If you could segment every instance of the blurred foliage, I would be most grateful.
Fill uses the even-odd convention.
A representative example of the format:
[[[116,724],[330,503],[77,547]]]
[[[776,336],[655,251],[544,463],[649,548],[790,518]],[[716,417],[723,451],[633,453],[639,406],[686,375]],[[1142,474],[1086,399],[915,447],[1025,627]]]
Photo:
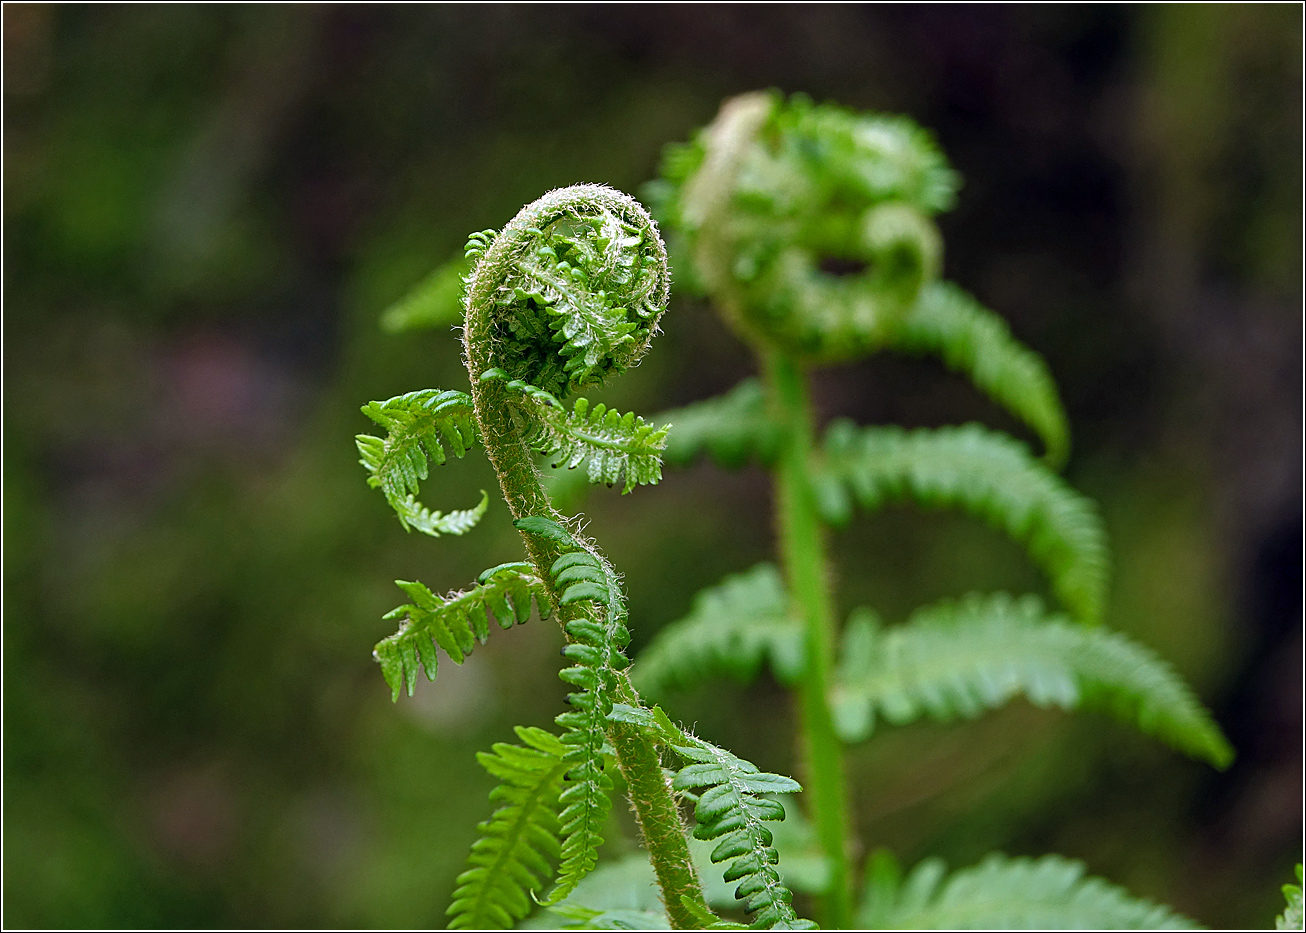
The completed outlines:
[[[1219,778],[1104,720],[1072,720],[1019,705],[960,730],[926,722],[876,738],[851,759],[860,834],[914,862],[927,851],[964,866],[986,851],[1063,852],[1117,882],[1215,926],[1269,925],[1301,845],[1301,216],[1301,9],[1295,6],[967,8],[937,7],[249,7],[5,5],[4,922],[12,926],[426,926],[439,923],[491,788],[473,753],[560,709],[556,628],[531,622],[500,637],[395,710],[368,650],[389,628],[393,576],[453,587],[522,552],[507,522],[490,521],[455,546],[401,532],[355,462],[360,402],[461,379],[457,344],[444,328],[391,336],[377,319],[478,229],[503,224],[519,205],[560,184],[598,180],[631,192],[653,175],[661,146],[709,120],[723,96],[770,85],[859,108],[908,113],[935,132],[965,182],[958,210],[943,219],[947,274],[1009,318],[1017,335],[1044,353],[1065,394],[1075,439],[1069,479],[1103,504],[1119,567],[1107,618],[1173,660],[1214,709],[1240,756]],[[766,480],[759,471],[731,477],[705,464],[625,497],[599,492],[587,503],[596,534],[628,579],[635,650],[707,585],[770,552]],[[848,608],[869,598],[889,614],[984,583],[1038,588],[1016,548],[972,521],[902,510],[854,524],[834,539]],[[821,375],[816,399],[825,414],[924,426],[971,418],[1020,430],[939,366],[879,359]],[[654,412],[734,386],[749,367],[745,352],[698,303],[679,299],[649,360],[601,396],[605,403]],[[683,709],[702,734],[773,771],[791,772],[783,691],[703,690]],[[494,476],[472,460],[441,467],[442,501],[473,502]]]

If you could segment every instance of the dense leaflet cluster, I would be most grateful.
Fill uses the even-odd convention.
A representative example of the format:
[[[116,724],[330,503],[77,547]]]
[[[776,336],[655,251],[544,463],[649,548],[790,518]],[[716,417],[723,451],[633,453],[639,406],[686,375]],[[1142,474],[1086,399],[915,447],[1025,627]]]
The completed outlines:
[[[880,343],[913,303],[923,284],[938,273],[942,243],[931,217],[952,205],[958,180],[927,133],[905,118],[862,115],[833,105],[817,105],[798,95],[786,102],[772,92],[736,97],[690,144],[670,149],[664,165],[664,183],[653,188],[660,213],[674,230],[701,283],[750,338],[777,344],[803,358],[819,360],[854,358]]]

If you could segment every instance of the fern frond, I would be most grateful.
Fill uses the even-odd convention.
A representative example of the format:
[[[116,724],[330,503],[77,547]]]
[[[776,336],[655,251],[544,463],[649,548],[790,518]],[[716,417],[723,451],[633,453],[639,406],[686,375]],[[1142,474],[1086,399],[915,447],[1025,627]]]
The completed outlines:
[[[380,319],[381,328],[390,334],[396,334],[451,326],[460,322],[463,312],[462,295],[465,278],[471,271],[471,261],[460,257],[439,266],[401,298],[382,313]]]
[[[415,529],[434,536],[464,533],[476,524],[488,506],[488,496],[476,508],[444,514],[427,509],[416,499],[422,481],[428,478],[428,460],[439,466],[446,461],[445,444],[449,446],[456,457],[462,457],[477,439],[471,398],[463,392],[429,389],[407,393],[382,402],[374,401],[362,407],[362,412],[388,432],[385,438],[368,435],[356,435],[356,444],[361,457],[360,462],[369,472],[368,485],[380,489],[406,529]]]
[[[1154,653],[1117,632],[1075,625],[1063,617],[1046,615],[1039,601],[1031,595],[1015,601],[1005,594],[972,595],[959,602],[946,601],[916,612],[904,626],[879,630],[868,615],[855,615],[846,628],[843,656],[831,699],[837,727],[845,741],[860,741],[870,735],[877,712],[893,724],[904,724],[925,715],[938,719],[972,718],[1023,693],[1034,705],[1101,709],[1187,754],[1223,768],[1232,759],[1232,750],[1213,720],[1174,671]]]
[[[1281,888],[1286,901],[1285,911],[1276,919],[1276,931],[1302,931],[1306,925],[1306,914],[1303,907],[1303,866],[1300,862],[1295,869],[1297,884],[1286,884]]]
[[[529,444],[537,451],[553,458],[555,467],[564,466],[570,469],[585,464],[590,483],[605,483],[611,487],[624,475],[623,493],[629,492],[638,484],[655,484],[661,480],[661,456],[670,426],[657,428],[633,413],[623,414],[600,403],[591,408],[588,399],[577,398],[571,411],[547,391],[519,380],[511,379],[502,369],[491,369],[482,374],[481,381],[503,380],[508,388],[521,393],[521,403],[529,411],[523,427]]]
[[[648,708],[619,703],[613,706],[608,719],[640,727],[654,740],[676,752],[688,764],[673,776],[672,786],[695,803],[695,839],[718,842],[709,856],[711,863],[731,862],[722,875],[726,883],[740,882],[734,895],[753,916],[753,929],[812,929],[814,925],[797,917],[792,908],[792,895],[782,882],[776,866],[779,858],[771,831],[761,824],[785,819],[785,808],[778,802],[761,795],[797,793],[803,788],[790,777],[759,771],[755,765],[686,732],[674,725],[659,706]]]
[[[560,672],[560,679],[578,688],[567,697],[571,710],[555,718],[566,731],[561,740],[568,748],[564,756],[570,784],[562,794],[562,859],[555,888],[541,903],[551,905],[561,902],[596,864],[602,824],[610,807],[611,780],[604,770],[603,746],[616,683],[616,673],[626,666],[621,650],[629,641],[624,600],[616,573],[601,556],[577,540],[564,527],[547,518],[532,515],[515,521],[516,528],[551,541],[563,550],[550,569],[550,574],[561,595],[559,602],[563,606],[588,603],[587,612],[563,625],[571,640],[562,653],[574,663]]]
[[[490,800],[501,805],[488,820],[478,826],[479,835],[468,858],[468,869],[459,875],[449,913],[449,929],[508,929],[531,912],[532,896],[553,873],[552,865],[560,856],[558,808],[567,766],[563,760],[565,747],[559,739],[543,729],[518,726],[515,730],[525,746],[496,742],[491,753],[479,752],[477,757],[482,766],[501,782],[490,794]]]
[[[1125,930],[1200,929],[1196,924],[1166,907],[1135,896],[1120,887],[1096,877],[1086,877],[1084,864],[1054,854],[1035,859],[990,854],[978,865],[946,875],[944,862],[934,858],[919,863],[903,882],[899,881],[896,861],[885,853],[878,853],[870,860],[868,895],[859,912],[858,923],[866,929],[991,930],[1061,930],[1080,929]]]
[[[831,424],[826,436],[823,477],[818,486],[822,511],[829,522],[841,525],[849,516],[848,489],[863,508],[873,510],[887,501],[909,499],[927,507],[960,508],[987,521],[1023,544],[1032,558],[1049,576],[1053,591],[1076,619],[1091,624],[1101,620],[1109,562],[1104,526],[1093,504],[1030,455],[1022,443],[977,425],[906,431],[895,426],[859,428],[843,420]]]
[[[657,420],[669,423],[672,429],[667,441],[664,457],[670,463],[685,465],[705,451],[720,465],[731,468],[742,466],[752,458],[765,465],[775,461],[780,439],[780,428],[770,419],[762,386],[759,380],[749,377],[722,396],[698,402],[660,415]]]
[[[387,613],[384,619],[403,619],[398,631],[378,643],[373,652],[396,701],[403,686],[412,696],[419,667],[424,669],[429,681],[436,679],[438,659],[437,644],[458,665],[470,654],[476,641],[484,644],[488,636],[490,615],[505,629],[528,621],[533,598],[545,620],[552,612],[542,581],[532,573],[531,564],[520,562],[500,565],[482,573],[475,587],[440,598],[421,582],[395,581],[414,600]]]
[[[800,792],[800,784],[785,776],[759,771],[754,765],[700,739],[688,736],[689,743],[674,746],[677,753],[690,762],[673,777],[673,788],[682,791],[696,791],[694,838],[718,842],[710,857],[713,863],[731,862],[722,875],[727,883],[740,882],[735,894],[753,917],[753,929],[814,929],[814,923],[800,919],[792,908],[792,893],[784,886],[776,866],[779,856],[772,844],[772,833],[762,824],[785,819],[784,806],[762,795]]]
[[[884,346],[912,354],[938,354],[949,368],[964,373],[983,392],[1033,429],[1044,443],[1046,460],[1055,470],[1064,465],[1069,451],[1069,426],[1056,386],[1042,357],[1013,337],[1007,322],[951,283],[935,282],[924,287],[916,303],[885,332]]]
[[[656,697],[665,696],[669,691],[689,687],[709,678],[724,675],[745,683],[755,679],[764,660],[769,657],[777,678],[788,683],[800,676],[804,662],[804,632],[802,624],[792,616],[784,584],[777,569],[771,564],[761,564],[746,573],[727,577],[721,584],[697,594],[689,615],[662,628],[632,666],[632,680],[641,692]]]
[[[562,397],[633,365],[648,345],[666,304],[669,282],[664,249],[656,227],[635,201],[601,186],[578,186],[546,195],[522,212],[491,242],[468,245],[478,260],[472,276],[472,292],[482,287],[483,271],[492,289],[495,359],[514,376]]]

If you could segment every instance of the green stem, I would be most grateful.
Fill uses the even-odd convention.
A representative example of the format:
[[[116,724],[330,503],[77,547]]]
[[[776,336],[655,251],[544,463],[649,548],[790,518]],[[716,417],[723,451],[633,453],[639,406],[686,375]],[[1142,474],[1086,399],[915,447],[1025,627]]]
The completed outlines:
[[[689,854],[685,831],[675,797],[662,772],[658,749],[642,732],[613,722],[608,730],[656,876],[673,929],[695,929],[698,925],[682,897],[707,910],[699,880]],[[542,487],[529,448],[510,413],[510,396],[499,382],[481,383],[478,376],[490,367],[488,321],[481,315],[469,313],[466,320],[465,351],[480,435],[513,518],[540,516],[563,522],[563,517],[554,509]],[[538,577],[544,582],[560,623],[564,624],[584,613],[578,604],[563,606],[549,570],[561,552],[557,546],[536,536],[521,534]],[[630,687],[630,699],[639,700]]]
[[[809,480],[814,439],[813,419],[804,372],[792,359],[772,349],[763,353],[764,371],[771,400],[784,431],[777,475],[777,521],[780,551],[795,606],[805,625],[805,668],[799,691],[802,740],[807,759],[805,787],[818,837],[831,866],[831,889],[825,900],[823,926],[846,927],[850,921],[852,893],[849,848],[850,818],[841,743],[835,731],[827,700],[833,662],[835,630],[824,527],[819,516]]]

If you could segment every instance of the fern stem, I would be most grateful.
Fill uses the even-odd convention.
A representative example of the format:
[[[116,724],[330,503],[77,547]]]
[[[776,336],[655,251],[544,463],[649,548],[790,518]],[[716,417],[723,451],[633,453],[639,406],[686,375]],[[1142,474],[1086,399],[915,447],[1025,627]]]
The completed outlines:
[[[783,430],[777,473],[777,526],[781,556],[794,600],[805,627],[805,667],[799,686],[801,733],[807,761],[805,785],[820,843],[831,865],[832,883],[824,905],[823,927],[846,927],[851,919],[850,818],[842,747],[834,726],[827,698],[834,658],[835,632],[825,531],[809,481],[814,440],[813,419],[804,370],[784,353],[770,349],[762,353],[766,382],[777,419]]]
[[[694,929],[699,925],[681,897],[708,911],[690,855],[684,829],[674,795],[663,775],[657,748],[645,735],[616,722],[607,729],[621,770],[626,779],[632,804],[674,929]],[[472,396],[481,439],[514,520],[536,515],[562,523],[566,520],[552,506],[542,486],[523,432],[511,417],[511,391],[499,380],[480,381],[480,375],[493,367],[490,318],[484,309],[489,306],[491,296],[480,294],[475,282],[468,295],[464,337],[465,358],[472,386]],[[576,602],[565,606],[549,569],[562,552],[559,546],[537,535],[522,533],[531,562],[547,590],[561,625],[582,616],[583,611]]]
[[[626,723],[614,723],[609,734],[627,785],[646,848],[649,852],[671,925],[673,929],[697,929],[701,925],[692,909],[680,899],[680,894],[687,894],[694,905],[707,909],[700,882],[692,863],[682,816],[662,768],[659,754],[642,729]],[[622,685],[637,702],[637,695],[628,682]]]

